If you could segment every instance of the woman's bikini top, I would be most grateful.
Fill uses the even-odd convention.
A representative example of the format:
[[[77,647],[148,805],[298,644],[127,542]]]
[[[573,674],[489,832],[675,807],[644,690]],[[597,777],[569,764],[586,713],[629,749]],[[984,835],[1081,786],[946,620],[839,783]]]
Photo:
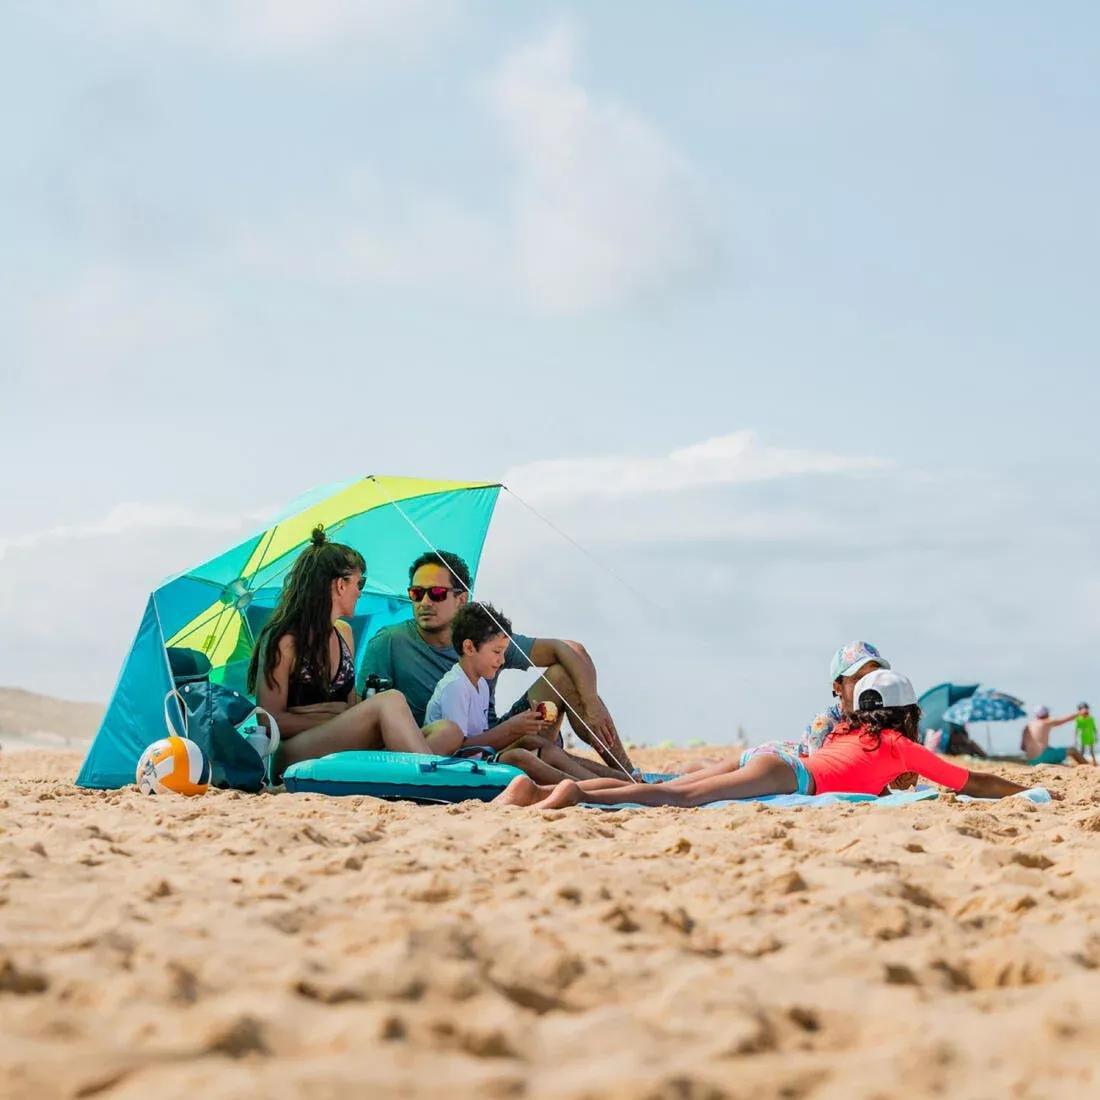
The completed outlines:
[[[355,672],[352,652],[342,633],[336,629],[340,650],[340,660],[327,694],[320,684],[315,670],[306,662],[300,663],[291,678],[288,688],[287,707],[305,706],[334,701],[345,701],[355,687]]]

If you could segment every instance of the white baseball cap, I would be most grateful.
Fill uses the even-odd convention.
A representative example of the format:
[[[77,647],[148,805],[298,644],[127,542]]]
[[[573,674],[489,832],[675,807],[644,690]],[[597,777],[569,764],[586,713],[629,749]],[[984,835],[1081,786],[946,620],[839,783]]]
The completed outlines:
[[[915,690],[910,680],[898,672],[886,669],[879,669],[871,672],[859,680],[853,692],[853,707],[854,711],[911,706],[917,703]]]

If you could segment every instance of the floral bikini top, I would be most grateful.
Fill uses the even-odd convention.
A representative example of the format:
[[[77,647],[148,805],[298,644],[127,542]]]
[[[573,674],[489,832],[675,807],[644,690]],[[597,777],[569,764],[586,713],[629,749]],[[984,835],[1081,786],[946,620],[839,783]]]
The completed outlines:
[[[316,671],[307,662],[301,662],[295,671],[288,686],[287,707],[305,706],[334,701],[345,701],[354,689],[355,683],[354,659],[351,650],[342,633],[336,629],[340,650],[340,660],[327,694],[320,683]]]

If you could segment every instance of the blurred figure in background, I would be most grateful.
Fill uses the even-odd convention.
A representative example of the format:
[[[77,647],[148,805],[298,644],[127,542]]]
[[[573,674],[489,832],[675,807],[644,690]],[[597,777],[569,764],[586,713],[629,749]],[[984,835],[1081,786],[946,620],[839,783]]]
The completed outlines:
[[[1051,764],[1064,764],[1068,758],[1079,764],[1086,763],[1084,756],[1074,748],[1050,746],[1050,737],[1053,729],[1077,719],[1077,712],[1058,718],[1051,718],[1049,708],[1040,705],[1024,728],[1020,745],[1029,765]]]

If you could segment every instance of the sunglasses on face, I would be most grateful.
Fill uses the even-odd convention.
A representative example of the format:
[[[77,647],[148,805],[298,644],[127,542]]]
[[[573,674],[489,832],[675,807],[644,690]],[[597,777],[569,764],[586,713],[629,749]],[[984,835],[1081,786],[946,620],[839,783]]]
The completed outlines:
[[[421,602],[426,595],[433,603],[442,603],[450,593],[460,591],[455,588],[443,586],[411,586],[407,589],[409,600],[415,604]]]

